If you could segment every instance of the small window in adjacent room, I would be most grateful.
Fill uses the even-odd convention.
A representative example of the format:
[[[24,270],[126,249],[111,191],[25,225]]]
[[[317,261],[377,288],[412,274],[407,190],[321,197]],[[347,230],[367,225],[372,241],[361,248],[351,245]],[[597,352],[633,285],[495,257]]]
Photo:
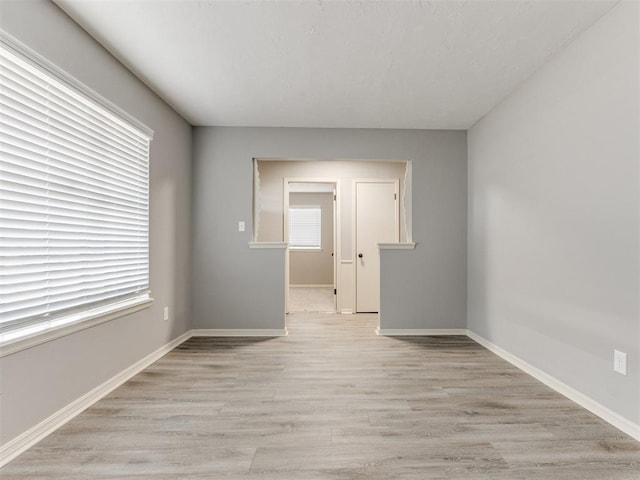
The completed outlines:
[[[289,208],[288,224],[289,240],[289,246],[291,249],[312,250],[317,250],[321,248],[321,208],[318,206],[311,206],[307,207],[293,207]]]
[[[150,300],[148,219],[149,203],[149,150],[152,131],[23,46],[3,34],[0,38],[0,78],[2,85],[0,135],[0,345],[81,324],[89,326],[88,320],[95,321],[148,304]]]

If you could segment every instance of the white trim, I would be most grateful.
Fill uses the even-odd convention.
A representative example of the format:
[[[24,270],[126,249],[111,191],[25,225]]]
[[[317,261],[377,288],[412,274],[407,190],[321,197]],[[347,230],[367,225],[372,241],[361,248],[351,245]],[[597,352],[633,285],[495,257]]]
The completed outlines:
[[[341,260],[341,264],[344,265],[349,265],[353,264],[353,260],[352,259],[349,259],[345,260]]]
[[[333,250],[334,254],[332,259],[333,267],[334,287],[337,291],[335,298],[336,311],[344,301],[342,283],[341,270],[338,266],[338,259],[341,258],[342,246],[341,193],[341,180],[339,177],[333,178],[309,177],[283,177],[283,185],[282,189],[283,197],[283,239],[288,239],[288,221],[290,196],[289,185],[291,183],[304,184],[302,183],[325,184],[331,184],[333,188],[334,201],[333,202]],[[289,263],[291,251],[303,251],[300,249],[288,249],[285,256],[285,275],[284,296],[285,314],[289,314],[290,263]],[[315,249],[310,252],[319,252]]]
[[[383,329],[377,326],[375,333],[382,336],[434,336],[467,335],[467,329]]]
[[[281,337],[288,336],[288,331],[287,327],[282,329],[195,329],[191,331],[191,336],[194,337]]]
[[[259,170],[258,159],[254,158],[252,159],[253,165],[253,200],[252,204],[253,224],[252,241],[256,243],[259,236],[260,222],[260,216],[262,200],[260,185],[260,174]]]
[[[0,446],[0,467],[5,465],[44,438],[68,422],[124,383],[145,369],[185,341],[195,336],[214,337],[247,337],[266,336],[275,337],[288,335],[288,329],[196,329],[188,331],[150,354],[84,395],[70,403],[38,424],[6,443]],[[583,394],[471,331],[464,329],[381,329],[377,327],[376,335],[394,336],[413,335],[466,335],[485,348],[543,383],[632,437],[640,442],[640,426],[614,412]],[[343,309],[341,314],[352,314],[351,310]]]
[[[287,242],[249,242],[248,245],[250,249],[285,249],[289,246]]]
[[[158,360],[179,345],[191,337],[191,331],[188,331],[178,337],[127,368],[79,398],[73,401],[55,413],[36,425],[0,447],[0,467],[5,465],[44,438],[71,420],[92,405]]]
[[[416,243],[378,243],[378,248],[381,250],[412,250],[416,248]]]
[[[104,97],[88,87],[72,76],[43,57],[39,54],[6,32],[0,30],[0,43],[6,48],[18,53],[22,56],[27,58],[34,66],[66,84],[70,85],[92,100],[100,105],[145,135],[151,140],[154,135],[154,131],[149,127]]]
[[[76,332],[102,324],[107,322],[139,311],[150,307],[153,301],[153,298],[146,296],[141,298],[137,298],[123,302],[108,305],[89,310],[78,320],[73,323],[71,323],[14,339],[3,342],[0,346],[0,358],[7,356]]]
[[[467,336],[485,348],[538,380],[547,386],[566,397],[635,439],[640,441],[640,425],[637,424],[625,418],[549,374],[543,371],[496,345],[477,334],[468,330]]]
[[[290,284],[290,288],[333,288],[335,287],[331,284]]]
[[[640,425],[629,420],[563,382],[496,345],[477,334],[467,329],[381,329],[379,327],[375,330],[377,335],[392,336],[419,336],[442,335],[465,335],[485,348],[524,372],[538,380],[550,388],[599,417],[616,428],[627,434],[636,440],[640,441]]]
[[[353,314],[353,309],[341,309],[340,312],[340,314],[349,314],[347,315]]]
[[[402,195],[401,202],[401,206],[400,210],[404,213],[405,241],[408,243],[412,243],[412,191],[413,187],[412,182],[412,161],[407,159],[405,169],[405,175],[402,184],[401,191]]]

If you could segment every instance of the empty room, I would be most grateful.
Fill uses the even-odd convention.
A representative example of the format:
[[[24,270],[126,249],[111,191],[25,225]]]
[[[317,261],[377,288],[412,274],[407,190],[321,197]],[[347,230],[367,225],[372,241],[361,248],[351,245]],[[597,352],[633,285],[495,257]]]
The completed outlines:
[[[640,480],[640,2],[635,0],[237,0],[0,0],[0,479],[229,479]]]

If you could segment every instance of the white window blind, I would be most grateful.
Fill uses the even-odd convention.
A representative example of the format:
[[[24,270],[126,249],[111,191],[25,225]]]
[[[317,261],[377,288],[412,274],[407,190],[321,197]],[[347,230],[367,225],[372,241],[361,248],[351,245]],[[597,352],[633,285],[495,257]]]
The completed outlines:
[[[321,211],[320,207],[291,207],[289,211],[288,221],[289,247],[295,249],[319,249],[321,246]]]
[[[11,338],[11,332],[41,330],[61,323],[60,318],[77,318],[77,313],[140,296],[148,297],[149,281],[148,211],[148,163],[150,136],[87,95],[2,42],[0,46],[0,326],[1,338]]]

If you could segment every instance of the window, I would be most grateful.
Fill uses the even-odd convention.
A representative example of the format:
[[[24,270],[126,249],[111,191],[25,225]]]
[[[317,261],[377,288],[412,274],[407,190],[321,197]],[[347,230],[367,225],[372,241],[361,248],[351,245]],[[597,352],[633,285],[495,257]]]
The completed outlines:
[[[49,65],[22,46],[2,35],[0,45],[0,104],[2,111],[0,126],[0,340],[6,342],[87,319],[89,315],[101,314],[149,300],[148,182],[149,148],[152,132]]]
[[[321,210],[319,206],[312,207],[293,207],[289,209],[288,227],[289,237],[289,247],[293,249],[321,249]]]

